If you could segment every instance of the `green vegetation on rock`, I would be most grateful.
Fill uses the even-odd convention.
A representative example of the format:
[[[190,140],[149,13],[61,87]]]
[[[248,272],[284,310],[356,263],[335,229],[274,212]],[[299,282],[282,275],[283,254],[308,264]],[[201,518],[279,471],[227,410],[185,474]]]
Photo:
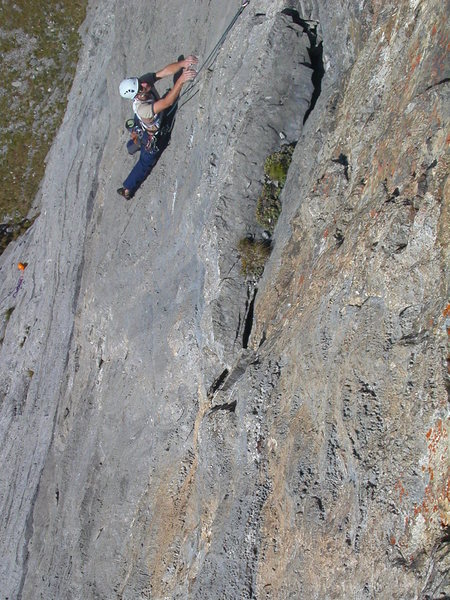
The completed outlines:
[[[273,232],[281,211],[281,203],[279,197],[281,192],[281,188],[271,182],[266,181],[263,186],[263,190],[257,202],[256,211],[256,219],[259,225],[271,233]]]
[[[11,307],[7,309],[5,313],[5,319],[7,323],[10,319],[12,314],[15,309],[15,307]]]
[[[283,149],[268,156],[265,162],[264,167],[265,179],[262,192],[257,202],[256,213],[256,219],[259,225],[272,234],[281,212],[281,206],[280,195],[286,181],[287,175],[292,159],[295,144],[291,144],[283,148]]]
[[[80,43],[78,28],[85,18],[87,0],[61,0],[49,3],[42,0],[0,0],[0,61],[2,76],[0,92],[0,173],[3,184],[0,190],[0,222],[17,224],[23,221],[27,215],[42,178],[45,167],[45,158],[63,117],[78,58]]]
[[[248,278],[259,279],[263,273],[265,263],[271,252],[270,244],[265,241],[252,239],[247,237],[240,240],[238,244],[238,250],[241,258],[242,268],[242,274]]]
[[[283,187],[286,181],[288,169],[291,163],[295,144],[291,144],[284,147],[282,150],[269,155],[265,162],[264,169],[265,174],[269,180],[278,182],[279,186]]]
[[[295,144],[291,144],[268,156],[264,165],[265,178],[262,191],[257,201],[256,210],[256,222],[272,235],[281,212],[281,206],[280,195],[286,181],[287,175],[292,159]],[[242,265],[241,271],[244,276],[257,280],[262,276],[265,264],[271,252],[271,245],[265,240],[257,240],[245,237],[239,241],[238,248]]]

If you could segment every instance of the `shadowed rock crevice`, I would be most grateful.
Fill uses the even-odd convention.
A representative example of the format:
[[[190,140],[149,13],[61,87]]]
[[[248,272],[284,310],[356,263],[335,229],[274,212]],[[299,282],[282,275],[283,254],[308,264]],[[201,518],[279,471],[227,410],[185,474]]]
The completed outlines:
[[[450,78],[448,77],[445,78],[433,84],[426,88],[426,91],[428,91],[434,88],[444,84],[450,82]]]
[[[210,413],[213,413],[220,410],[223,410],[234,413],[236,408],[237,402],[235,399],[234,401],[227,403],[222,404],[213,406],[210,411]]]
[[[208,397],[211,402],[212,408],[226,408],[233,407],[233,413],[236,403],[233,399],[231,403],[231,398],[233,395],[236,384],[245,376],[247,369],[253,365],[257,365],[259,361],[258,356],[252,351],[243,349],[231,368],[224,371],[214,384],[214,392],[210,391]]]
[[[253,18],[248,33],[251,44],[243,56],[243,64],[230,83],[237,92],[248,89],[247,77],[242,77],[245,70],[256,75],[255,86],[244,103],[232,99],[231,111],[235,106],[236,116],[228,144],[236,149],[229,172],[234,181],[231,193],[227,190],[221,197],[217,212],[217,230],[221,243],[218,248],[220,273],[227,276],[236,263],[237,240],[252,237],[252,232],[262,230],[257,221],[256,206],[264,179],[264,165],[268,156],[280,149],[280,144],[295,144],[301,132],[304,115],[310,108],[314,88],[311,81],[312,71],[310,55],[310,40],[303,27],[289,14],[281,11],[270,17],[260,15],[256,22]],[[248,346],[252,327],[255,299],[249,296],[248,283],[242,275],[226,281],[212,305],[217,340],[224,345],[227,362],[233,362],[236,351]],[[254,47],[262,27],[268,41],[255,54]],[[231,339],[230,332],[235,332],[235,337]]]
[[[311,99],[310,106],[304,116],[303,121],[304,125],[313,110],[321,93],[322,80],[325,73],[323,59],[323,41],[319,39],[317,31],[319,23],[310,22],[302,19],[297,11],[293,9],[287,8],[281,12],[291,17],[294,23],[300,25],[308,36],[310,47],[308,51],[310,59],[310,65],[313,71],[312,76],[312,81],[314,88]]]
[[[251,290],[249,287],[248,292],[248,299],[247,297],[245,316],[243,333],[242,338],[242,348],[247,349],[253,325],[254,313],[254,308],[257,292],[257,287]]]
[[[228,369],[224,369],[224,370],[214,382],[210,388],[208,392],[208,396],[209,398],[213,396],[220,389],[227,377],[228,377],[229,373]]]

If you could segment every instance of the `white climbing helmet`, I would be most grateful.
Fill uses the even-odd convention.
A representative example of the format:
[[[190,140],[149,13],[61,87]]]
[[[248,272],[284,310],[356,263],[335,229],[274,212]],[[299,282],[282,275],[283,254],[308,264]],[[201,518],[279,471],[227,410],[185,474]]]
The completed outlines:
[[[125,79],[120,83],[119,88],[120,95],[124,98],[130,99],[134,99],[139,89],[139,82],[138,78],[134,77],[132,78]]]

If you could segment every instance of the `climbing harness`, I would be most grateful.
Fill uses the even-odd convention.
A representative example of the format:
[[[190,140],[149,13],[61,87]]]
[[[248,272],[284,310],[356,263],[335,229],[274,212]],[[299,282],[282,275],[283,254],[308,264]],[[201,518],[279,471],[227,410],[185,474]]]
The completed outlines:
[[[149,152],[158,152],[157,139],[162,132],[161,123],[162,119],[157,120],[160,127],[153,132],[144,129],[138,116],[136,114],[135,117],[127,120],[124,127],[130,132],[130,139],[127,143],[127,152],[132,155],[136,153],[141,147],[144,134],[147,134],[147,141],[144,148]]]
[[[251,0],[244,0],[228,26],[215,46],[198,70],[195,78],[185,90],[180,95],[178,100],[192,92],[193,88],[197,85],[201,71],[205,68],[210,68],[214,62],[227,36],[233,27],[239,17]],[[180,109],[197,94],[199,90],[197,89],[194,93],[187,98],[178,106],[178,110]],[[170,115],[171,113],[177,105],[174,105],[167,114]]]

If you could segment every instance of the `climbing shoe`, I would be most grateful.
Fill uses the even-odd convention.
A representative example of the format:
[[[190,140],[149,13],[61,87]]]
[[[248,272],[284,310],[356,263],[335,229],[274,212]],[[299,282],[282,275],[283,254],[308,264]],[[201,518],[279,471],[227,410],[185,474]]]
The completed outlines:
[[[117,193],[123,197],[127,200],[130,200],[132,196],[131,195],[129,191],[130,190],[124,190],[126,189],[122,187],[117,189]]]

